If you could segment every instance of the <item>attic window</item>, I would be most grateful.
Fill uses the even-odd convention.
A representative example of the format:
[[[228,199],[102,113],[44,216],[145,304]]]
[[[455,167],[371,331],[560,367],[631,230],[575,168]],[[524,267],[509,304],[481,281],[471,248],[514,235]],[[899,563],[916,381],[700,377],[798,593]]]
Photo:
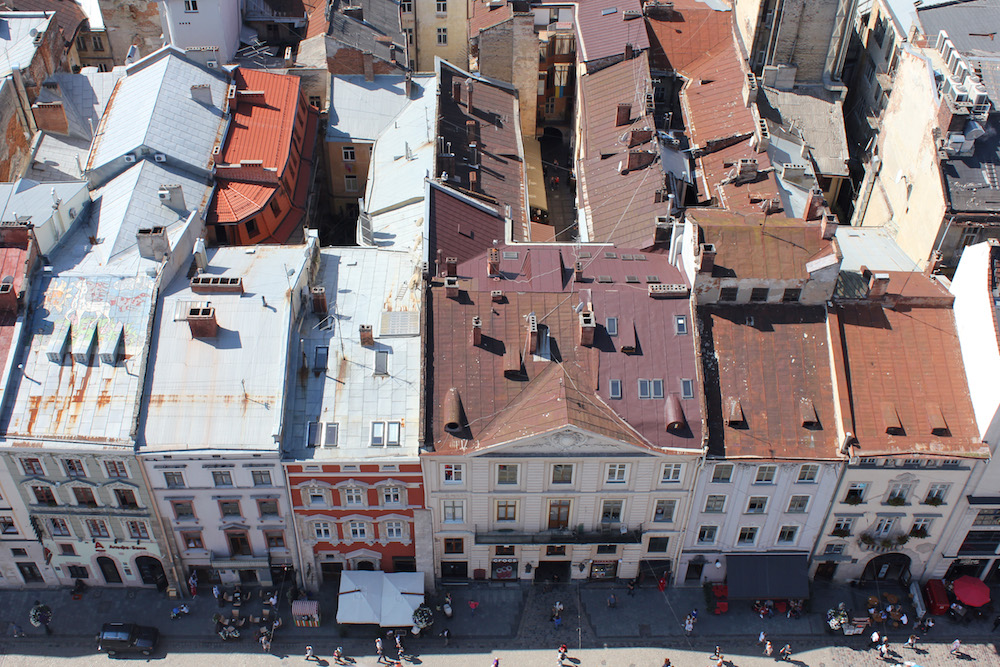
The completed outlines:
[[[505,251],[501,253],[504,260],[517,260],[519,256],[519,253],[515,251]]]
[[[609,8],[606,8],[602,10],[602,16],[606,16],[614,14],[618,11],[617,7],[613,7]]]
[[[818,416],[813,401],[809,399],[803,398],[800,402],[799,408],[800,412],[801,423],[804,428],[811,429],[816,429],[820,426]]]
[[[604,254],[604,258],[607,259],[616,259],[618,255],[614,252],[605,252]]]
[[[626,283],[640,283],[638,276],[633,275],[630,275],[626,276]]]
[[[939,405],[935,404],[930,404],[927,408],[927,414],[931,429],[932,434],[944,436],[949,434],[949,430]]]
[[[607,275],[599,275],[597,278],[597,282],[600,283],[613,283],[613,280],[611,276]]]
[[[646,278],[647,283],[660,283],[660,280],[658,276],[652,275],[647,275]]]
[[[904,435],[905,433],[896,409],[894,405],[889,403],[882,404],[882,414],[886,433],[893,435]]]
[[[637,261],[645,261],[646,259],[645,255],[639,254],[635,254],[637,255],[633,255],[633,259]]]
[[[621,256],[621,260],[626,261],[631,261],[634,257],[630,254],[622,254]]]
[[[591,256],[593,255],[589,252],[581,251],[579,254],[579,258],[584,259],[593,257]]]
[[[741,403],[739,399],[730,399],[729,408],[727,418],[727,425],[734,428],[745,428],[746,424],[745,415]]]

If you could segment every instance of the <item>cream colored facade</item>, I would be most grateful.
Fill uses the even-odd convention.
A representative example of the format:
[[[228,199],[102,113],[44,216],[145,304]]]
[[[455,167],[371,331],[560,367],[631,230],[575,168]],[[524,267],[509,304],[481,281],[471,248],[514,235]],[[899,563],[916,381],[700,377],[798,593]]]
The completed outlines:
[[[422,460],[428,507],[433,515],[436,577],[456,577],[530,580],[558,575],[560,579],[623,578],[656,576],[675,569],[689,508],[687,504],[700,461],[700,452],[668,454],[629,445],[568,426],[558,431],[462,455],[427,455]]]
[[[434,72],[434,57],[439,57],[458,67],[465,68],[468,64],[468,10],[465,0],[402,0],[401,5],[402,28],[408,39],[413,69],[420,72]]]

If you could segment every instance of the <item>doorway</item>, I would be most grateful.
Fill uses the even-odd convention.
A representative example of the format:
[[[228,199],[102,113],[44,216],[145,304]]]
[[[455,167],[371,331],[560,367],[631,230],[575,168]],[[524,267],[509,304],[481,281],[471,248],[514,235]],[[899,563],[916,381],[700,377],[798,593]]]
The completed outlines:
[[[832,581],[838,568],[838,563],[834,562],[822,562],[817,567],[814,576],[814,580],[825,581]]]
[[[373,571],[376,569],[374,563],[371,561],[365,560],[357,562],[355,569],[365,571]]]
[[[701,580],[704,567],[704,562],[689,562],[687,568],[685,575],[685,582],[700,582]]]
[[[339,562],[320,562],[320,568],[321,576],[323,583],[339,583],[341,574],[343,570],[343,563]]]
[[[119,584],[123,581],[115,561],[109,557],[105,556],[97,557],[97,562],[106,583],[111,584]]]
[[[571,562],[567,560],[565,561],[540,561],[534,571],[534,582],[540,582],[549,581],[557,583],[560,582],[568,582],[571,578]]]
[[[238,573],[241,584],[245,584],[250,585],[258,583],[258,577],[256,569],[240,569]]]
[[[157,559],[149,556],[141,556],[136,558],[136,564],[143,584],[150,585],[156,585],[161,592],[166,589],[166,579],[162,565]]]
[[[879,555],[869,561],[863,572],[860,583],[865,583],[873,581],[895,581],[904,586],[909,583],[910,574],[909,570],[911,559],[904,554],[894,553]]]
[[[989,562],[989,559],[956,559],[950,566],[947,571],[944,578],[947,580],[953,580],[966,575],[981,579],[982,574]]]
[[[25,583],[42,583],[44,580],[37,566],[31,562],[18,562],[17,566]]]
[[[549,514],[548,528],[551,530],[563,530],[567,529],[568,525],[570,509],[570,500],[551,500],[549,504],[550,509]]]

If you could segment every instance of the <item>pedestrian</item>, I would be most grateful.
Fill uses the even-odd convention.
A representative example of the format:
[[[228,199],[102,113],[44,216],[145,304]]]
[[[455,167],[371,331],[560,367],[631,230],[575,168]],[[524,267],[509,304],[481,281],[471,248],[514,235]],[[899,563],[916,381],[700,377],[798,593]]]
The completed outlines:
[[[692,635],[694,626],[690,616],[685,619],[684,628],[686,637]]]
[[[212,589],[213,596],[216,600],[219,607],[223,606],[223,601],[221,596],[221,592],[218,585],[214,585]]]
[[[877,630],[876,630],[871,633],[870,640],[870,648],[877,648],[880,642],[880,636]]]
[[[955,639],[951,645],[950,652],[951,655],[956,655],[960,652],[961,643],[959,639]]]
[[[193,599],[197,597],[197,589],[198,583],[197,572],[192,572],[192,573],[188,580],[188,584],[190,593]]]
[[[384,652],[383,643],[381,637],[376,637],[375,642],[375,649],[378,657],[377,662],[382,663],[384,659]]]
[[[792,652],[790,645],[786,643],[779,652],[779,659],[786,662],[789,658]]]
[[[713,659],[716,659],[722,657],[721,650],[720,646],[716,644],[714,653],[712,656]]]
[[[475,612],[478,607],[480,603],[478,601],[474,600],[469,600],[468,605],[470,609],[472,614],[475,615]]]
[[[262,648],[263,652],[269,653],[271,649],[271,641],[269,636],[266,633],[261,636],[260,641]]]
[[[440,634],[440,636],[444,639],[444,643],[445,647],[449,646],[451,634],[449,628],[444,628]]]
[[[667,582],[664,574],[659,579],[657,583],[657,587],[660,593],[664,592]]]
[[[12,621],[9,626],[9,630],[10,630],[14,638],[19,638],[27,636],[20,625]]]
[[[908,623],[908,618],[907,613],[903,612],[900,617],[899,622],[905,627]]]
[[[319,658],[315,656],[313,648],[310,644],[305,647],[305,661],[314,660],[319,662]]]
[[[666,657],[662,666],[663,667],[672,667],[672,664],[670,659]]]
[[[992,629],[995,632],[1000,625],[1000,615],[999,615],[994,618]]]
[[[492,665],[492,667],[499,667],[500,663],[499,658],[494,658]]]
[[[766,656],[771,656],[773,653],[773,647],[771,641],[767,640],[765,643],[764,654]]]
[[[880,656],[883,660],[888,660],[888,647],[887,643],[881,643],[878,647],[878,651]]]
[[[337,664],[345,664],[344,659],[343,651],[342,647],[338,647],[333,651],[332,657]]]
[[[551,616],[553,617],[560,614],[564,609],[564,605],[560,601],[556,601],[552,608],[552,612]]]
[[[557,614],[553,617],[554,629],[558,630],[561,626],[562,620],[560,615],[558,614]]]
[[[634,579],[630,579],[627,585],[627,594],[634,597],[636,589],[636,583]]]
[[[916,634],[911,634],[906,641],[903,646],[915,649],[916,648],[916,644],[919,638]]]
[[[691,611],[690,616],[693,623],[697,623],[698,619],[698,612],[697,608],[696,608]]]
[[[607,606],[611,609],[615,609],[617,605],[617,601],[616,597],[613,592],[608,595],[607,601]]]
[[[766,640],[767,635],[765,631],[762,630],[759,634],[758,637],[757,644],[759,645],[763,645]]]
[[[398,659],[402,659],[404,652],[404,648],[402,644],[402,636],[398,634],[395,637],[395,644],[397,651]]]

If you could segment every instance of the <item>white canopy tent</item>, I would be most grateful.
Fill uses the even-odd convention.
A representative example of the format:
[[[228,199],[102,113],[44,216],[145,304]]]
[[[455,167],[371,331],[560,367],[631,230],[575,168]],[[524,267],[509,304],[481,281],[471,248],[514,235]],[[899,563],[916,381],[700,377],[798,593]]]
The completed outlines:
[[[424,600],[424,574],[407,572],[397,573],[352,570],[342,572],[338,603],[337,622],[341,624],[377,624],[383,627],[404,627],[413,625],[413,613]]]

